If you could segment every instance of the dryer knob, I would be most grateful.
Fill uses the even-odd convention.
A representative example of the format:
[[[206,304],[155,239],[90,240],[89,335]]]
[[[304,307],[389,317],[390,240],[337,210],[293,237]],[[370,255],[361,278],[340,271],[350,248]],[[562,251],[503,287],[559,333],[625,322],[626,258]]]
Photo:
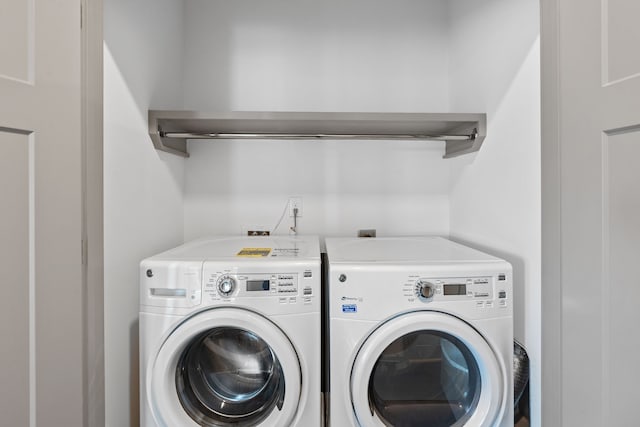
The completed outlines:
[[[433,283],[420,281],[418,284],[420,286],[419,291],[420,297],[427,299],[429,299],[433,297],[435,293],[435,286]]]
[[[236,287],[235,279],[229,276],[223,276],[218,280],[217,287],[220,294],[224,296],[227,296],[233,293]]]

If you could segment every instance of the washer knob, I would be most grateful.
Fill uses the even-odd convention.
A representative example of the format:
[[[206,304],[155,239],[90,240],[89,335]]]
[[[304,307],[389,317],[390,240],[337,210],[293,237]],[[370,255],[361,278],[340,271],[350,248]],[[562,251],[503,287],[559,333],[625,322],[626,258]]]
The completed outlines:
[[[425,281],[418,281],[417,286],[418,284],[418,292],[420,297],[425,299],[429,299],[433,297],[435,293],[435,286],[433,283]]]
[[[217,288],[220,294],[224,296],[228,296],[233,293],[236,287],[236,282],[234,278],[230,276],[225,275],[219,279],[217,284]]]

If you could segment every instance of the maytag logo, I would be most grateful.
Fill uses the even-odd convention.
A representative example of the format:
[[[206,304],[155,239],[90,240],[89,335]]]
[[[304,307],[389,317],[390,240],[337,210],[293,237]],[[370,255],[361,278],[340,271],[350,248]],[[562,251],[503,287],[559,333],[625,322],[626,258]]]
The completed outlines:
[[[363,300],[363,298],[361,297],[352,297],[342,296],[341,299],[343,301],[357,301],[362,302]]]

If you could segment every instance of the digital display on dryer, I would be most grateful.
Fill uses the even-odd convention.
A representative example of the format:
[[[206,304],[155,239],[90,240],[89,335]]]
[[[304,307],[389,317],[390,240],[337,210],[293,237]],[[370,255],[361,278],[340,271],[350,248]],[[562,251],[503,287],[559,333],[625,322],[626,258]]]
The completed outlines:
[[[466,288],[466,284],[446,284],[444,285],[443,286],[443,292],[445,296],[452,295],[466,295],[467,293]]]
[[[268,280],[247,280],[246,285],[247,292],[248,291],[269,291],[270,289],[270,281]]]

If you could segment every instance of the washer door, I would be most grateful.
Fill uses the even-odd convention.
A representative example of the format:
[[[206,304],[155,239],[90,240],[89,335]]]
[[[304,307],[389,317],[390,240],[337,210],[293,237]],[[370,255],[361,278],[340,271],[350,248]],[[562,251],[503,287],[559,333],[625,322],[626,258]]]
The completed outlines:
[[[149,403],[159,425],[172,426],[276,426],[289,425],[296,414],[301,390],[301,374],[300,361],[289,339],[274,323],[259,314],[239,308],[218,308],[203,312],[190,318],[175,328],[160,347],[148,377]]]
[[[438,312],[423,311],[402,315],[385,322],[366,339],[355,358],[350,381],[352,406],[359,424],[363,426],[389,426],[400,427],[427,426],[436,427],[469,426],[488,427],[497,425],[505,410],[507,404],[505,367],[484,338],[468,324],[454,316]]]

